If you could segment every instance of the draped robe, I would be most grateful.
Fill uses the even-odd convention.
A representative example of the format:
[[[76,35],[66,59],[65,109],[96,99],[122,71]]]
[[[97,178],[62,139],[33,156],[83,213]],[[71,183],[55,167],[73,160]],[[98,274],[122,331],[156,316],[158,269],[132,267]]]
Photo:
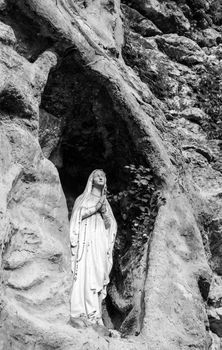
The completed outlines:
[[[87,214],[95,208],[99,198],[91,193],[93,182],[93,177],[95,170],[89,177],[85,190],[82,195],[77,198],[73,210],[70,223],[70,237],[72,253],[73,286],[71,296],[71,317],[76,318],[81,317],[85,317],[90,320],[95,321],[101,321],[101,306],[102,300],[106,295],[106,288],[109,281],[109,275],[112,265],[112,253],[117,227],[115,219],[113,215],[112,210],[106,199],[106,214],[109,220],[110,227],[105,228],[104,220],[100,212],[96,212],[88,217]]]

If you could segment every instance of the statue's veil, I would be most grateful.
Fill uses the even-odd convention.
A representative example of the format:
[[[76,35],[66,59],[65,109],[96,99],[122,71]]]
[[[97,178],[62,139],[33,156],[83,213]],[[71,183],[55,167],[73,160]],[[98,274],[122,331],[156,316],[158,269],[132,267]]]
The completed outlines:
[[[81,234],[82,222],[82,218],[81,209],[87,205],[88,198],[92,190],[93,184],[93,180],[94,174],[99,170],[104,171],[100,169],[95,169],[90,175],[83,193],[76,199],[72,212],[70,223],[70,239],[72,247],[72,252],[73,256],[72,260],[72,264],[76,263],[75,262],[77,251],[79,249],[76,249],[78,244],[79,236]],[[106,198],[106,207],[108,211],[108,214],[110,218],[110,228],[108,229],[109,243],[109,263],[110,267],[109,270],[111,270],[112,264],[112,251],[114,243],[117,230],[117,225],[110,205]],[[107,188],[106,181],[103,190],[102,195],[105,194]]]

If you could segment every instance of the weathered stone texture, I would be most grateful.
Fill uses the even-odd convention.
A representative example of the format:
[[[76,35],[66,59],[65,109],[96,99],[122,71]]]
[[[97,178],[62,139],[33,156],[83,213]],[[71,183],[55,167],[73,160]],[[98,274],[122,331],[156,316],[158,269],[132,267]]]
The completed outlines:
[[[0,212],[1,272],[1,303],[0,348],[5,350],[88,349],[151,349],[156,350],[221,349],[221,307],[222,243],[222,206],[221,197],[222,175],[220,134],[212,134],[211,129],[218,131],[220,118],[212,120],[207,107],[211,102],[200,86],[203,72],[207,74],[209,66],[219,68],[221,64],[221,29],[222,17],[218,1],[191,1],[125,0],[120,8],[120,1],[22,0],[0,1],[0,176],[1,188]],[[104,338],[90,328],[79,330],[69,326],[69,296],[71,285],[70,258],[68,231],[68,212],[58,173],[50,158],[59,170],[69,209],[74,200],[61,173],[67,166],[71,178],[82,165],[78,157],[90,145],[96,146],[99,157],[89,150],[87,159],[94,165],[97,157],[119,168],[123,159],[128,162],[133,161],[137,154],[150,167],[158,180],[155,185],[161,201],[150,239],[146,243],[139,267],[134,266],[136,252],[132,250],[132,256],[127,256],[127,266],[122,265],[122,283],[114,279],[111,283],[110,296],[117,308],[122,311],[119,327],[129,338],[121,340],[118,332],[111,337]],[[135,292],[129,301],[119,290],[123,285]],[[221,86],[213,91],[219,96]],[[67,158],[73,160],[67,165],[63,165]],[[112,323],[108,314],[106,321]],[[118,158],[112,162],[112,155]],[[122,153],[119,158],[118,146]],[[123,141],[129,144],[124,148]]]

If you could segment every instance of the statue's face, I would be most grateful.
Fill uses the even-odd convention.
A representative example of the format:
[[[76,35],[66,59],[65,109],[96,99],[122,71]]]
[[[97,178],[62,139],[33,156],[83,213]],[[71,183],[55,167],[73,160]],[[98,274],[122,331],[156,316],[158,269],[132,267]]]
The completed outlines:
[[[93,184],[94,186],[103,187],[105,185],[106,179],[105,175],[103,171],[98,170],[98,171],[95,172],[93,178]]]

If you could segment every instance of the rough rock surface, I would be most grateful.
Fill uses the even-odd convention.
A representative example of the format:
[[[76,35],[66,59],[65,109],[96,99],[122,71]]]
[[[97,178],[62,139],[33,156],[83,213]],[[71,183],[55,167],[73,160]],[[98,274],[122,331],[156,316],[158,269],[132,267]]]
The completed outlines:
[[[168,350],[206,349],[219,350],[222,346],[221,278],[222,274],[222,183],[220,98],[221,92],[221,35],[222,13],[219,0],[206,1],[124,0],[122,4],[117,0],[74,0],[1,0],[0,5],[0,176],[1,189],[0,212],[1,275],[0,306],[0,349],[8,350],[85,349],[133,349]],[[75,198],[81,191],[85,179],[92,168],[103,167],[107,173],[111,190],[116,194],[127,188],[122,167],[133,163],[151,168],[155,181],[151,184],[156,198],[154,215],[147,224],[147,238],[141,242],[141,246],[130,244],[121,251],[120,247],[126,237],[119,229],[115,258],[115,268],[111,280],[107,301],[104,307],[104,320],[106,325],[121,332],[126,338],[120,338],[120,333],[113,331],[111,337],[100,336],[92,329],[75,329],[69,323],[69,299],[71,284],[68,215]],[[154,204],[150,200],[147,210]]]

